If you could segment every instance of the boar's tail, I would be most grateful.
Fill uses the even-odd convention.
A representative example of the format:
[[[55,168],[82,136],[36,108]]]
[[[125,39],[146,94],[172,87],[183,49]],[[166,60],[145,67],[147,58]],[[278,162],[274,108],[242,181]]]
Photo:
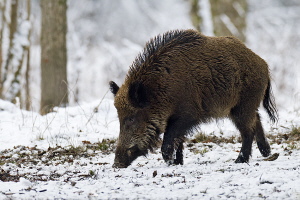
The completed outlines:
[[[278,114],[277,109],[275,103],[274,97],[272,93],[270,79],[268,82],[267,89],[266,89],[263,101],[263,105],[269,116],[272,122],[275,123],[277,120],[278,122]]]

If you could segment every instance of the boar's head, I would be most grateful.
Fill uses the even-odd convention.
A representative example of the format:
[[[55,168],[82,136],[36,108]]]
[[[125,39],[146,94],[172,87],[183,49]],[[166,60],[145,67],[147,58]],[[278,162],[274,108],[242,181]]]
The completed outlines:
[[[151,94],[144,84],[140,81],[132,83],[125,82],[120,88],[117,84],[111,81],[110,84],[110,91],[114,94],[115,98],[114,104],[117,110],[120,124],[120,130],[113,167],[118,168],[127,168],[138,156],[145,156],[149,150],[152,151],[160,144],[160,139],[159,135],[162,131],[162,124],[159,119],[155,110],[151,105]]]

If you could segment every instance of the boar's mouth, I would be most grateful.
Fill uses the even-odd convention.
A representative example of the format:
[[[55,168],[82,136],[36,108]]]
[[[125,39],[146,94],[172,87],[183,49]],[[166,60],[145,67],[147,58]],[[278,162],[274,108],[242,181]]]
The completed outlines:
[[[147,155],[149,151],[152,152],[161,145],[161,140],[159,136],[161,131],[160,130],[155,124],[156,123],[149,122],[146,130],[146,134],[143,135],[143,137],[138,137],[133,144],[136,144],[128,148],[124,147],[122,143],[118,144],[115,155],[115,158],[114,163],[112,167],[115,168],[126,168],[138,157]]]
[[[136,147],[135,148],[131,148],[126,151],[128,153],[124,154],[116,154],[115,160],[113,166],[111,167],[116,168],[127,168],[137,157],[142,156],[146,156],[148,154],[148,150],[141,150]]]

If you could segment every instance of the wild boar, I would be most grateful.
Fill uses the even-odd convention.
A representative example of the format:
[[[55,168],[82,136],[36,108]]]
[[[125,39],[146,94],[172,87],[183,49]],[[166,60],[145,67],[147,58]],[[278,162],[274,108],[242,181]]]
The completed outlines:
[[[120,168],[128,167],[137,157],[144,155],[161,145],[160,134],[164,133],[161,149],[163,159],[168,164],[183,164],[183,143],[187,135],[198,125],[217,118],[230,118],[240,132],[242,140],[242,146],[239,154],[235,162],[240,163],[248,162],[251,153],[254,136],[261,154],[265,157],[269,156],[271,151],[263,130],[258,112],[258,106],[262,103],[272,121],[277,121],[277,111],[271,91],[270,76],[267,63],[234,37],[208,37],[194,30],[174,30],[155,37],[147,43],[142,53],[138,55],[130,68],[123,85],[119,87],[114,81],[110,81],[110,90],[115,95],[114,104],[117,110],[120,123],[120,130],[113,167]]]

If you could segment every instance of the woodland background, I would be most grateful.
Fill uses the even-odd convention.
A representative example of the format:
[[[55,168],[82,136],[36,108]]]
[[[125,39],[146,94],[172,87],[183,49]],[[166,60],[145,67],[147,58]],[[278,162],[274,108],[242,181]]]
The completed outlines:
[[[53,106],[76,105],[85,102],[90,102],[96,99],[101,99],[108,91],[108,81],[113,80],[121,84],[132,61],[151,37],[169,30],[193,28],[202,32],[207,35],[235,35],[243,41],[255,52],[266,60],[269,64],[273,79],[273,88],[279,108],[288,108],[298,112],[300,108],[300,72],[299,68],[300,36],[300,2],[296,0],[223,0],[155,0],[149,1],[127,0],[98,0],[74,0],[70,1],[62,0],[51,1],[35,0],[0,0],[0,30],[0,94],[2,99],[16,103],[22,108],[29,110],[38,111],[44,114],[50,111]]]
[[[300,199],[300,69],[300,0],[68,0],[0,0],[0,178],[0,199],[191,199],[279,199]],[[262,157],[255,143],[253,145],[253,153],[249,163],[233,164],[241,147],[241,140],[235,126],[227,119],[219,119],[207,124],[201,124],[187,139],[184,152],[184,165],[169,166],[164,163],[159,149],[145,157],[140,157],[125,169],[112,169],[117,138],[119,134],[119,122],[117,112],[113,104],[113,95],[108,92],[108,82],[113,79],[118,85],[122,84],[130,65],[149,39],[168,30],[195,28],[207,35],[235,35],[245,42],[247,46],[267,61],[271,70],[273,90],[279,112],[279,121],[274,124],[270,122],[266,112],[260,111],[263,126],[272,150],[272,156],[266,159]],[[53,106],[61,106],[55,109],[51,112]]]

